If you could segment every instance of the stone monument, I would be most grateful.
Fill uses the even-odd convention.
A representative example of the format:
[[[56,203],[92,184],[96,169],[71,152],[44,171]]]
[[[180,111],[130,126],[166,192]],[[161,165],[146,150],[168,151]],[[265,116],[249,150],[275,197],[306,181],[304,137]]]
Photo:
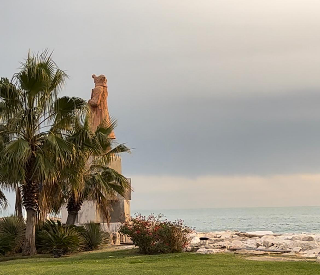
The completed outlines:
[[[112,232],[116,231],[120,224],[130,217],[130,210],[131,190],[128,190],[123,198],[118,194],[116,199],[110,200],[110,204],[112,209],[110,215],[110,224],[108,225],[106,219],[99,210],[95,202],[91,201],[85,201],[83,204],[76,221],[77,224],[84,224],[90,222],[102,223],[106,229]],[[90,126],[92,131],[95,131],[99,125],[103,122],[110,125],[111,121],[109,114],[107,100],[108,94],[106,77],[102,75],[97,76],[93,74],[92,76],[96,88],[92,89],[91,98],[88,103],[89,103],[91,117],[90,118]],[[118,156],[113,159],[108,166],[115,170],[119,173],[122,173],[121,158]],[[62,222],[65,222],[67,214],[66,209],[62,208]],[[112,139],[116,139],[113,130],[109,136]],[[131,182],[129,178],[129,182],[131,186]]]
[[[89,103],[91,114],[91,131],[95,131],[100,124],[104,121],[108,124],[110,124],[111,123],[109,114],[108,110],[107,99],[108,95],[107,86],[107,80],[105,76],[103,75],[95,76],[97,75],[93,74],[92,77],[94,80],[95,87],[96,88],[92,89],[91,98],[88,103]],[[110,138],[115,139],[114,131],[110,134]]]

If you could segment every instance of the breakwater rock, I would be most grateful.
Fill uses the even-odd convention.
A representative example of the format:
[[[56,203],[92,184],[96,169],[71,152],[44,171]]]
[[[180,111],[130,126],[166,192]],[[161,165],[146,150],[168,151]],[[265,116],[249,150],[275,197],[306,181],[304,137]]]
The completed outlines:
[[[223,253],[230,252],[228,253],[250,254],[254,255],[275,254],[284,254],[290,256],[295,256],[307,258],[320,258],[320,234],[306,234],[308,233],[298,234],[289,233],[283,234],[276,234],[270,231],[241,232],[237,231],[224,231],[220,232],[213,232],[207,233],[195,232],[190,235],[191,241],[187,251],[193,251],[204,254]]]

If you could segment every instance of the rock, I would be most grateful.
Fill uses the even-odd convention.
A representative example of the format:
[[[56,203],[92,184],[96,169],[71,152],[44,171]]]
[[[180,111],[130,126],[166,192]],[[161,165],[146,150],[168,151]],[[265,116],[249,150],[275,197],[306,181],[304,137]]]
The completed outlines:
[[[314,249],[318,247],[318,245],[314,242],[306,241],[308,242],[299,242],[299,246],[302,248],[302,251],[305,251]]]
[[[223,252],[222,250],[216,249],[211,249],[201,248],[199,249],[198,249],[196,253],[203,254],[214,254]]]
[[[290,255],[297,255],[306,258],[313,258],[320,257],[320,234],[307,234],[309,233],[295,234],[288,233],[284,234],[275,234],[271,231],[240,232],[232,231],[221,231],[217,232],[199,233],[195,232],[189,235],[191,239],[190,247],[185,250],[190,251],[197,251],[199,248],[199,253],[206,254],[211,254],[223,252],[246,254],[253,254],[255,250],[258,256],[260,253],[277,254],[290,253]],[[200,237],[209,237],[208,243],[202,245],[200,250]]]
[[[293,251],[291,252],[298,253],[303,249],[300,247],[295,247],[291,250]]]
[[[251,238],[254,237],[262,237],[266,235],[271,235],[275,234],[271,231],[254,231],[252,232],[247,232],[245,233],[247,237]]]
[[[239,250],[244,248],[245,247],[244,243],[238,240],[235,240],[231,242],[229,246],[227,246],[227,249],[231,251]]]
[[[305,252],[305,253],[310,254],[319,255],[320,253],[320,248],[319,247],[314,249],[306,251]]]
[[[214,243],[210,245],[212,247],[210,248],[219,249],[224,249],[230,246],[232,244],[229,242],[221,242],[217,243]]]
[[[303,236],[301,240],[304,241],[314,241],[314,238],[311,236],[304,236],[304,238]]]
[[[195,252],[199,250],[199,248],[197,247],[188,246],[186,249],[187,252]]]
[[[316,262],[320,263],[320,256],[318,256],[316,260]]]
[[[243,243],[246,248],[253,249],[255,249],[260,246],[259,245],[257,242],[258,240],[259,242],[261,241],[254,238],[249,238],[251,239],[248,239],[245,241]]]
[[[193,237],[190,243],[191,245],[195,245],[200,243],[200,238],[196,236],[197,237]]]

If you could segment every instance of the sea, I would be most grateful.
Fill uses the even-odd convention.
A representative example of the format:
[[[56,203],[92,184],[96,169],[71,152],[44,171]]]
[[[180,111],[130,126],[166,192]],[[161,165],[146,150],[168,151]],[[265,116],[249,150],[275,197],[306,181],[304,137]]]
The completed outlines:
[[[314,207],[269,207],[247,208],[216,208],[200,209],[144,210],[133,210],[131,214],[139,213],[145,216],[152,214],[156,215],[161,214],[168,220],[173,221],[180,219],[184,221],[184,224],[194,229],[199,232],[209,232],[216,231],[235,230],[244,232],[253,231],[272,231],[275,233],[320,233],[320,206]]]

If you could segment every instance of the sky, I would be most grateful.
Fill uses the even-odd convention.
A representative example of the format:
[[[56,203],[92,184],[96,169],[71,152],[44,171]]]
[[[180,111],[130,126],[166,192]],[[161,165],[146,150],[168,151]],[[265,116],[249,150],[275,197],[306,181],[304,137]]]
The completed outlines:
[[[132,154],[123,156],[123,174],[132,178],[133,190],[132,209],[157,209],[320,205],[320,64],[320,2],[315,0],[200,0],[196,1],[186,0],[117,0],[67,1],[13,0],[0,2],[0,76],[11,77],[17,70],[29,51],[38,52],[49,49],[59,67],[68,73],[69,79],[60,94],[89,99],[93,85],[92,74],[105,74],[108,80],[109,97],[108,101],[110,115],[118,121],[116,132],[117,140],[132,148]]]

